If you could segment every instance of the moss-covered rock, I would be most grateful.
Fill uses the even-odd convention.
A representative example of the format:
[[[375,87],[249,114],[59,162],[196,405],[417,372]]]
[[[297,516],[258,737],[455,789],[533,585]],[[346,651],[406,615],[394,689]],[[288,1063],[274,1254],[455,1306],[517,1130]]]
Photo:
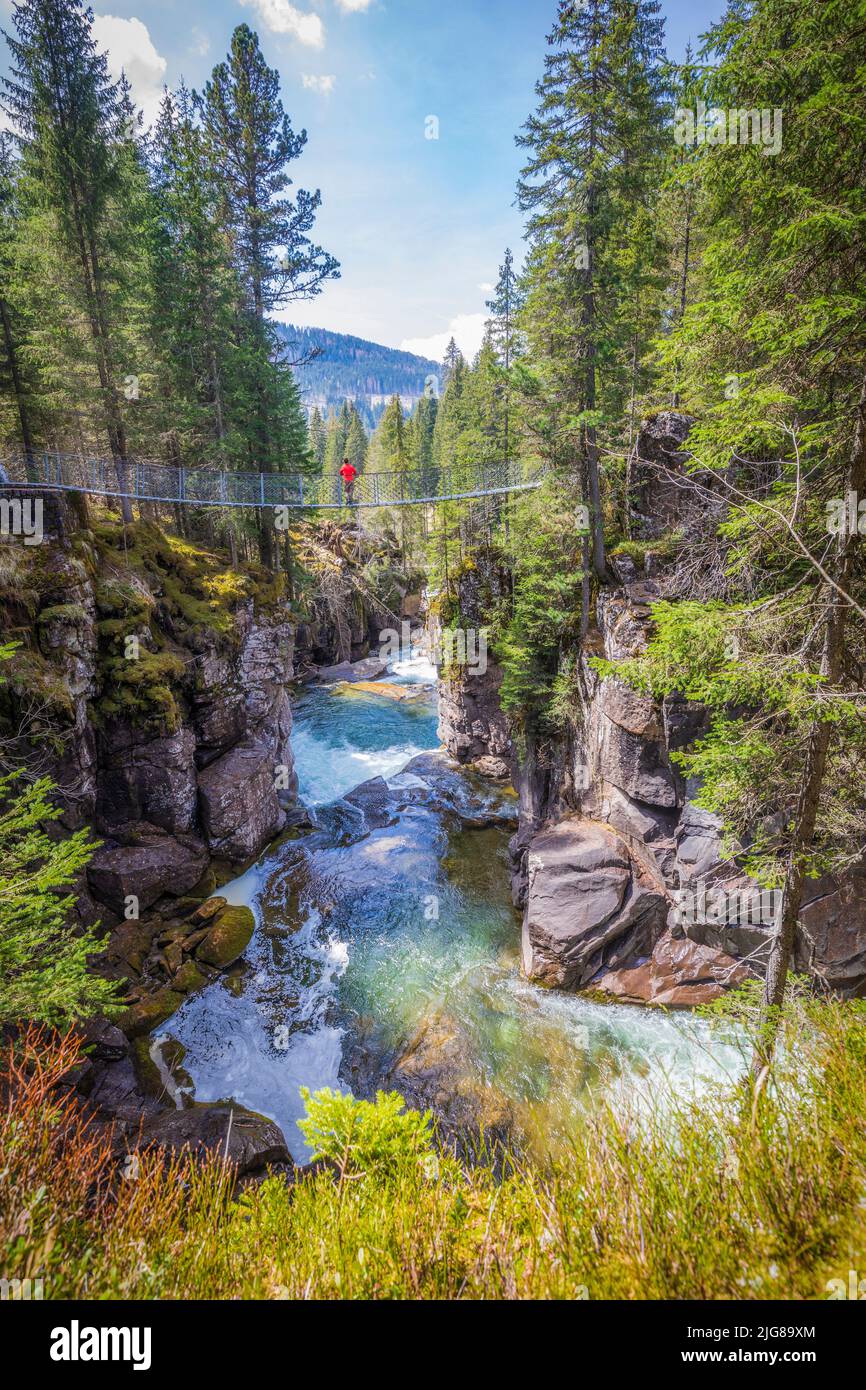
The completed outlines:
[[[191,959],[187,959],[181,966],[172,978],[172,989],[185,994],[191,993],[203,987],[207,982],[207,977],[197,964]]]
[[[183,995],[167,986],[144,998],[124,1012],[118,1020],[118,1025],[129,1038],[139,1038],[161,1024],[174,1014],[183,1002]]]
[[[197,925],[210,921],[227,906],[227,901],[224,897],[212,896],[195,908],[190,917],[190,921]]]
[[[212,926],[196,951],[197,960],[220,969],[229,966],[241,956],[249,944],[255,928],[255,918],[250,908],[241,906],[224,908],[216,917]]]

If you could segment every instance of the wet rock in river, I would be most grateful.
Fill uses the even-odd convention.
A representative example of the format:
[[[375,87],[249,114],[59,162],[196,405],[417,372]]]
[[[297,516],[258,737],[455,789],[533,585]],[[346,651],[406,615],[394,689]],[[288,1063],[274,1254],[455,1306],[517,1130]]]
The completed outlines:
[[[176,991],[166,987],[147,995],[125,1011],[118,1020],[118,1025],[129,1038],[137,1038],[147,1033],[167,1020],[180,1006],[183,1001],[183,995]]]
[[[530,843],[528,857],[528,892],[523,928],[523,970],[530,979],[571,990],[587,985],[613,954],[625,954],[630,958],[648,954],[664,929],[668,912],[668,899],[632,859],[624,842],[605,827],[574,817],[536,835]]]
[[[351,697],[359,695],[372,695],[400,702],[414,701],[426,697],[427,692],[423,686],[406,686],[383,681],[356,680],[339,687],[337,692],[340,696]]]
[[[224,907],[215,917],[212,925],[196,951],[196,960],[219,969],[225,968],[232,964],[241,956],[251,940],[255,926],[254,914],[250,908],[244,906]]]
[[[387,670],[387,662],[378,658],[369,657],[356,662],[343,662],[333,666],[319,668],[317,675],[318,683],[357,682],[369,682],[384,674]]]
[[[209,1154],[221,1157],[226,1154],[228,1161],[236,1166],[238,1177],[273,1166],[293,1167],[283,1134],[276,1124],[266,1117],[233,1104],[195,1105],[187,1109],[167,1111],[145,1121],[142,1128],[140,1148],[157,1147],[175,1153],[187,1152],[200,1157]]]
[[[593,981],[593,987],[623,1002],[641,1003],[672,1008],[687,1008],[711,1002],[727,990],[748,978],[749,971],[742,963],[720,950],[684,938],[677,940],[666,932],[656,944],[651,957],[616,970],[607,971]]]

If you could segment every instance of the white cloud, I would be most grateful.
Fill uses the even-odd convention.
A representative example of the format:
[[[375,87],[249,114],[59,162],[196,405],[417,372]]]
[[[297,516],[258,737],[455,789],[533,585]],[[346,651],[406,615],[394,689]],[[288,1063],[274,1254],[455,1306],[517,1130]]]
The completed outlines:
[[[328,75],[320,75],[302,74],[303,88],[315,91],[323,95],[330,95],[334,89],[336,82],[336,76],[332,74]]]
[[[92,27],[94,39],[100,48],[107,51],[110,72],[113,78],[118,78],[123,70],[131,85],[134,99],[143,110],[146,123],[151,123],[156,117],[161,99],[168,61],[158,53],[143,22],[137,18],[122,18],[111,15],[94,15]]]
[[[191,41],[190,51],[197,56],[205,56],[210,51],[211,45],[209,36],[203,30],[197,26],[193,26],[190,32]]]
[[[274,34],[289,35],[297,39],[303,45],[315,48],[323,48],[325,40],[325,28],[319,16],[311,13],[304,13],[286,0],[241,0],[241,4],[255,9],[262,23]]]
[[[465,357],[470,361],[481,347],[488,317],[486,314],[459,314],[452,319],[446,331],[429,336],[403,340],[400,345],[401,350],[437,361],[443,359],[449,342],[452,336]]]
[[[346,13],[355,12],[361,12],[366,11],[370,6],[373,0],[336,0],[339,9]]]
[[[485,282],[481,282],[478,286],[479,290],[485,293],[492,293],[495,288],[494,284]]]

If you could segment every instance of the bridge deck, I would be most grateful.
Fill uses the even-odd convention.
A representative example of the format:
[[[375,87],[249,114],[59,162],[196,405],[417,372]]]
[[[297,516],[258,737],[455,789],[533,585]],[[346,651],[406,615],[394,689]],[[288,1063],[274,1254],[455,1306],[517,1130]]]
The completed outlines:
[[[314,479],[298,474],[268,474],[179,467],[140,461],[116,462],[110,459],[52,453],[0,458],[0,484],[72,491],[151,502],[236,508],[287,507],[292,511],[339,509],[349,505],[341,479],[332,473]],[[455,469],[408,471],[404,473],[363,473],[355,480],[351,506],[368,508],[427,504],[529,490],[540,486],[540,473],[510,461]]]

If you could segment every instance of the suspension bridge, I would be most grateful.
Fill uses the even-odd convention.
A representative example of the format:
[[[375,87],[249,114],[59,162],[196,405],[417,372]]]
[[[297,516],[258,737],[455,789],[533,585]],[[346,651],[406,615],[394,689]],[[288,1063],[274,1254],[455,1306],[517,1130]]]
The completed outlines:
[[[158,463],[55,453],[0,457],[0,488],[70,491],[145,502],[231,508],[287,508],[293,511],[412,506],[462,500],[531,490],[541,485],[542,469],[511,461],[480,463],[452,468],[359,474],[349,492],[338,473],[311,477],[296,473],[257,473],[174,466]]]

